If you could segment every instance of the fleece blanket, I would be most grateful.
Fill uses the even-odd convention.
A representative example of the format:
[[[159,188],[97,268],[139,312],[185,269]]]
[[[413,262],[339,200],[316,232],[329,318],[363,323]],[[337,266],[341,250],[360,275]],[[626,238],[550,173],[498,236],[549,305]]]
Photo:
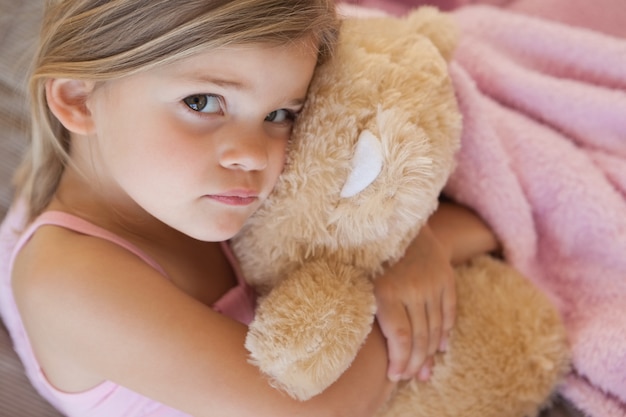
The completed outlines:
[[[450,69],[464,119],[464,127],[458,165],[445,190],[451,198],[472,208],[488,222],[502,242],[506,259],[549,295],[562,314],[567,328],[573,356],[573,370],[559,392],[591,417],[626,417],[626,39],[488,6],[469,6],[452,11],[461,29],[460,43]]]
[[[485,6],[462,8],[454,12],[462,31],[461,39],[451,70],[464,119],[464,128],[457,168],[445,191],[452,198],[473,208],[490,224],[504,245],[506,259],[548,294],[561,311],[568,331],[573,357],[573,371],[561,389],[561,393],[583,411],[594,417],[626,417],[626,40]]]

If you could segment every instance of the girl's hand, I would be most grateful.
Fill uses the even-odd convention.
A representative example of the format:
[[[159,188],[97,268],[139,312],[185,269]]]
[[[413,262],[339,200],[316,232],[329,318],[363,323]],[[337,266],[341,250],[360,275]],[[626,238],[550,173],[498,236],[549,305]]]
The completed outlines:
[[[456,309],[456,299],[454,275],[450,260],[450,256],[426,224],[408,248],[404,257],[375,280],[375,294],[378,306],[377,317],[381,329],[387,340],[389,360],[388,377],[393,381],[418,376],[420,380],[427,380],[430,376],[432,364],[432,356],[438,351],[445,351],[447,347],[448,335],[454,324]]]

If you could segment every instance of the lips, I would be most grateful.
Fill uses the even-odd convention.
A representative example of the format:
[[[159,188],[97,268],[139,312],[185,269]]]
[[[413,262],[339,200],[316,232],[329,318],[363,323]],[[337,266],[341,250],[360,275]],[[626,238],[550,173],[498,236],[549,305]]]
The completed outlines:
[[[236,191],[232,191],[221,194],[208,195],[207,197],[212,200],[226,205],[237,206],[246,206],[254,203],[258,201],[258,195],[253,192],[242,190],[238,190]]]

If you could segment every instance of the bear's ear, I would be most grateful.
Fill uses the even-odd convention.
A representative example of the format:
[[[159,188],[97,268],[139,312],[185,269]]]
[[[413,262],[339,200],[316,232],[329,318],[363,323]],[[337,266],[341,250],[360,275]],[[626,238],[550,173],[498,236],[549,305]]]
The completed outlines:
[[[383,152],[380,140],[370,130],[363,130],[359,136],[351,162],[352,169],[340,193],[340,198],[348,198],[354,196],[369,186],[378,176],[382,170],[383,162]]]
[[[433,43],[447,62],[451,60],[457,45],[460,31],[454,19],[450,13],[442,12],[435,7],[431,6],[421,6],[410,12],[406,19],[410,28],[415,32],[427,37]]]

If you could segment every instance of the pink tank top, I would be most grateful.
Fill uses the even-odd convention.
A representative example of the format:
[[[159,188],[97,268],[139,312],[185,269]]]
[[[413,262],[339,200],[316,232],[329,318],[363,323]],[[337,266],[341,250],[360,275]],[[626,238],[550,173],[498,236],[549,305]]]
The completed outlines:
[[[45,212],[24,230],[26,209],[18,203],[7,215],[0,228],[0,314],[12,338],[14,347],[24,365],[27,376],[38,392],[56,408],[68,417],[191,417],[187,415],[109,381],[81,393],[66,393],[58,390],[48,382],[39,365],[33,352],[14,300],[10,280],[13,261],[16,255],[38,228],[44,225],[55,225],[112,242],[128,250],[160,272],[167,279],[164,270],[150,257],[131,243],[112,233],[80,218],[63,212]],[[216,311],[248,325],[253,317],[256,298],[252,289],[243,280],[240,270],[228,245],[224,243],[222,247],[237,276],[238,285],[230,290],[212,306]]]

